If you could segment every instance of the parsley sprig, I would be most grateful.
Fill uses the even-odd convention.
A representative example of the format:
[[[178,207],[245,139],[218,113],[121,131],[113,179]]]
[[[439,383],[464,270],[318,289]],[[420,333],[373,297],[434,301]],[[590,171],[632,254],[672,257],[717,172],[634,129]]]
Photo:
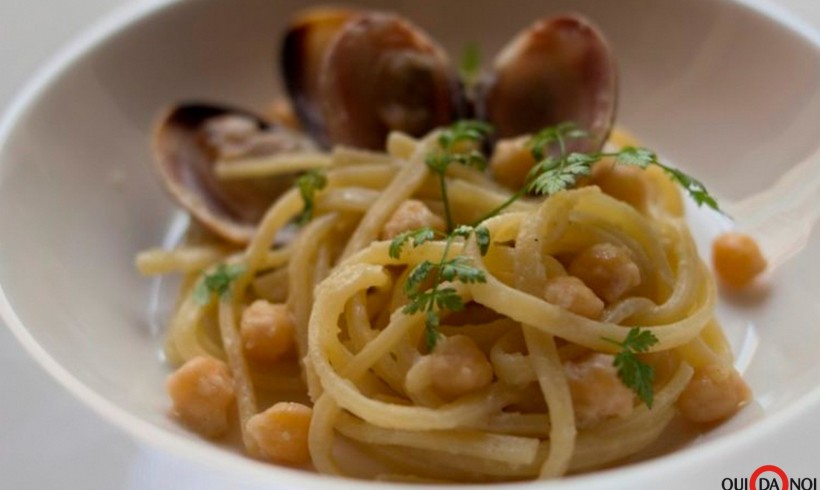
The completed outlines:
[[[214,295],[223,300],[227,298],[230,292],[230,288],[233,281],[243,273],[245,269],[243,265],[239,264],[233,264],[229,265],[223,264],[219,264],[213,272],[204,275],[197,284],[193,291],[193,295],[194,299],[198,304],[203,305],[209,304]]]
[[[479,45],[474,42],[471,42],[464,46],[458,66],[459,77],[463,85],[468,96],[474,95],[476,91],[481,73],[481,63],[482,57]]]
[[[461,120],[441,130],[437,139],[437,147],[426,155],[425,163],[438,178],[448,232],[452,231],[455,227],[451,212],[447,192],[446,173],[449,166],[455,163],[484,170],[487,164],[486,157],[479,148],[481,143],[492,131],[492,127],[485,122],[470,120]]]
[[[614,356],[613,366],[618,369],[618,376],[627,387],[633,391],[651,410],[654,396],[653,391],[654,371],[652,367],[638,359],[637,354],[646,352],[659,341],[650,330],[642,330],[638,327],[633,327],[622,342],[607,338],[602,339],[619,346],[621,350]]]
[[[532,155],[536,163],[530,171],[523,187],[514,193],[504,202],[476,221],[476,225],[498,214],[528,193],[549,196],[574,186],[579,178],[590,174],[593,165],[607,157],[614,158],[615,164],[645,169],[652,165],[659,167],[688,193],[698,205],[705,205],[717,211],[722,212],[717,202],[702,182],[678,169],[667,165],[659,161],[655,153],[645,148],[629,146],[622,148],[616,152],[603,152],[585,153],[569,151],[568,144],[573,140],[588,139],[591,134],[572,123],[564,123],[545,128],[532,136],[528,144]]]
[[[441,258],[436,262],[426,260],[418,264],[410,271],[404,289],[409,301],[402,310],[406,314],[425,313],[425,338],[428,349],[434,350],[439,337],[440,311],[460,311],[465,307],[455,287],[444,284],[455,282],[468,283],[487,282],[483,271],[472,264],[469,258],[463,256],[449,257],[449,252],[455,239],[460,238],[467,239],[474,233],[483,255],[488,251],[491,237],[487,228],[480,226],[455,226],[450,207],[447,191],[446,173],[450,165],[457,164],[484,170],[488,161],[480,149],[481,143],[492,131],[492,127],[483,121],[462,120],[442,129],[437,137],[436,146],[425,156],[425,163],[438,179],[443,203],[447,229],[446,233],[426,227],[401,233],[392,240],[389,249],[389,255],[398,260],[406,244],[416,247],[433,240],[442,239],[446,242]],[[428,284],[433,284],[427,290],[423,287]]]
[[[434,350],[440,335],[438,331],[441,311],[459,311],[464,309],[464,303],[455,287],[444,284],[447,282],[476,283],[486,283],[486,276],[483,271],[473,265],[470,258],[463,256],[449,257],[449,251],[456,238],[468,239],[474,233],[482,254],[487,254],[490,242],[489,230],[485,227],[474,227],[463,225],[446,234],[427,228],[409,231],[398,235],[390,242],[389,255],[395,259],[399,259],[405,244],[417,247],[429,241],[443,237],[445,241],[444,250],[440,259],[436,262],[425,260],[416,265],[410,272],[404,286],[404,291],[409,300],[402,310],[407,315],[425,312],[425,340],[429,350]],[[433,284],[429,289],[424,289],[427,284]]]
[[[530,142],[531,153],[537,162],[530,171],[525,189],[539,195],[552,195],[575,185],[579,177],[589,175],[594,164],[605,158],[612,157],[617,165],[632,166],[645,169],[652,165],[659,167],[688,193],[698,205],[705,205],[722,213],[717,202],[710,194],[702,182],[678,169],[661,163],[654,152],[645,148],[629,146],[623,148],[616,152],[606,152],[584,153],[568,151],[567,144],[570,140],[588,139],[590,134],[571,123],[564,123],[557,126],[546,128],[533,136]]]
[[[314,169],[306,172],[299,177],[296,181],[296,185],[299,190],[303,203],[303,209],[300,214],[296,217],[296,222],[301,225],[308,223],[312,219],[315,205],[314,200],[316,192],[324,188],[327,184],[327,177],[319,170]]]

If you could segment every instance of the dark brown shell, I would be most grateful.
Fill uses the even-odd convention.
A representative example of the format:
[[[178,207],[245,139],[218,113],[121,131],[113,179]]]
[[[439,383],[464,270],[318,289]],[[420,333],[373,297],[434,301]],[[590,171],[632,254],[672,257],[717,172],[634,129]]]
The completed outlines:
[[[400,130],[418,137],[439,126],[448,124],[457,117],[462,97],[456,74],[445,52],[421,29],[396,15],[376,12],[354,14],[345,10],[320,10],[300,16],[292,25],[286,36],[283,48],[282,65],[285,83],[302,122],[316,140],[324,146],[343,145],[376,150],[383,149],[387,134],[393,130]]]
[[[456,74],[445,52],[422,30],[396,15],[381,13],[367,13],[359,16],[345,25],[332,44],[322,65],[319,84],[323,113],[329,138],[333,143],[376,150],[383,149],[388,133],[394,129],[415,136],[422,136],[436,127],[448,124],[457,117],[460,92]]]
[[[493,71],[481,86],[478,104],[478,116],[494,125],[497,137],[504,138],[533,133],[544,127],[572,121],[592,134],[591,139],[573,143],[575,151],[596,151],[603,145],[612,127],[617,103],[617,80],[615,64],[609,45],[596,27],[589,20],[577,15],[563,15],[540,20],[514,38],[495,59]]]
[[[154,139],[155,164],[165,188],[180,205],[190,212],[191,216],[210,231],[231,242],[247,243],[253,235],[255,225],[272,202],[293,184],[291,178],[254,179],[250,181],[224,181],[217,178],[213,171],[217,153],[204,138],[202,129],[205,122],[224,115],[238,115],[254,122],[260,130],[282,133],[281,151],[295,151],[312,148],[312,144],[300,135],[284,128],[270,125],[257,116],[236,108],[197,103],[188,103],[172,107],[162,115],[155,126]]]
[[[291,20],[283,41],[280,59],[282,76],[287,91],[297,115],[304,128],[323,146],[329,146],[326,136],[325,124],[319,100],[319,75],[322,61],[330,45],[344,25],[355,16],[355,10],[327,7],[321,7],[302,12]]]

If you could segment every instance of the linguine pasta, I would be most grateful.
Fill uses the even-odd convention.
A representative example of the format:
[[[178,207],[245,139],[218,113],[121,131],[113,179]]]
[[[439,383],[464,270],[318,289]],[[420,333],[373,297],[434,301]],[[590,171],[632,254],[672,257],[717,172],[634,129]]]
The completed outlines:
[[[249,427],[249,421],[277,401],[302,401],[313,405],[307,441],[311,463],[321,473],[392,480],[477,482],[548,478],[610,466],[650,446],[679,414],[681,397],[705,367],[734,374],[731,351],[714,317],[716,284],[698,255],[684,218],[680,193],[663,172],[652,166],[640,175],[648,190],[646,205],[640,209],[609,195],[594,185],[579,186],[544,199],[522,199],[483,223],[491,239],[485,252],[474,235],[404,247],[397,259],[383,233],[386,224],[407,200],[418,200],[440,218],[447,203],[457,224],[471,224],[506,201],[511,193],[482,172],[454,164],[447,170],[448,202],[443,202],[440,186],[423,160],[437,140],[436,132],[420,139],[392,132],[385,153],[337,148],[327,153],[309,152],[218,163],[216,173],[221,179],[246,180],[322,168],[327,184],[315,194],[313,218],[301,228],[291,224],[305,205],[297,188],[283,193],[264,215],[244,249],[206,236],[169,251],[151,250],[138,255],[137,264],[142,274],[182,273],[179,299],[170,318],[165,351],[175,367],[202,356],[226,362],[234,385],[237,421],[246,453],[255,458],[272,456]],[[545,297],[544,290],[557,278],[572,276],[570,263],[590,247],[604,243],[626,252],[641,281],[616,300],[606,301],[600,315],[584,316]],[[425,313],[408,314],[406,286],[411,269],[426,260],[436,262],[446,253],[448,258],[461,257],[484,274],[485,282],[448,282],[467,308],[457,312],[440,310],[439,347],[432,349],[425,340]],[[239,326],[244,310],[258,298],[284,306],[294,327],[294,353],[269,364],[250,359]],[[612,387],[611,357],[636,327],[658,339],[638,357],[654,370],[652,408],[630,393],[615,414],[602,404],[600,393],[624,394],[624,386]],[[444,341],[465,336],[491,370],[486,383],[467,393],[449,394],[433,357]],[[230,267],[234,274],[224,296],[198,301],[196,288],[219,267]],[[376,462],[358,467],[339,459],[340,446]],[[575,376],[585,368],[595,376]],[[624,142],[617,132],[610,144]]]

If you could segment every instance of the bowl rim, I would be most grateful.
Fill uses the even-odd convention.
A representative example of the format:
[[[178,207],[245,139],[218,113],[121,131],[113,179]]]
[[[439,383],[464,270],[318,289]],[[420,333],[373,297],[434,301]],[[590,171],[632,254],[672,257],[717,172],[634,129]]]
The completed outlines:
[[[273,476],[278,476],[277,484],[332,490],[352,489],[364,486],[383,488],[384,482],[349,479],[326,475],[260,462],[239,454],[227,453],[215,445],[195,441],[168,431],[142,419],[99,394],[76,377],[53,358],[37,341],[14,310],[2,284],[0,284],[0,318],[37,364],[86,407],[135,439],[159,451],[168,453],[199,466],[208,465],[208,471],[219,471],[242,476],[241,484],[251,483],[249,477],[255,482],[270,481]],[[683,466],[717,464],[719,455],[732,454],[733,450],[776,435],[784,427],[820,408],[820,388],[816,388],[796,399],[791,405],[735,433],[727,434],[698,446],[684,448],[647,461],[581,475],[572,476],[549,483],[560,490],[580,490],[601,482],[605,476],[607,486],[628,482],[635,483]],[[40,66],[12,98],[0,120],[0,157],[9,141],[18,121],[36,106],[41,97],[72,66],[126,27],[145,21],[182,2],[182,0],[143,0],[118,7],[78,34]],[[809,42],[820,54],[820,32],[786,8],[766,0],[713,0],[741,5],[789,29]],[[390,482],[391,487],[399,489],[429,489],[435,486]],[[525,488],[541,481],[494,484],[495,488]],[[467,484],[459,488],[487,488],[485,484]],[[0,159],[0,171],[6,164]]]

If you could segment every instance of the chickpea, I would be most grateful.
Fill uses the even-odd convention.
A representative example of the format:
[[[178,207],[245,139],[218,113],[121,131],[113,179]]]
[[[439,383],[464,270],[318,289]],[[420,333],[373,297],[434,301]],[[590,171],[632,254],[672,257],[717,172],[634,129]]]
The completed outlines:
[[[733,288],[742,288],[750,285],[754,278],[765,270],[767,263],[754,239],[747,235],[736,232],[726,232],[717,237],[714,241],[712,247],[714,268],[721,281]]]
[[[291,402],[281,402],[275,404],[264,412],[255,415],[248,420],[246,428],[249,435],[256,443],[265,457],[278,462],[296,465],[304,464],[310,461],[309,444],[309,430],[312,414],[312,409],[302,404]]]
[[[536,163],[527,145],[528,137],[499,140],[496,145],[490,161],[489,167],[493,179],[506,187],[517,190],[525,184],[529,172]]]
[[[274,304],[262,299],[255,301],[243,312],[240,323],[240,333],[244,350],[248,357],[258,362],[264,363],[275,362],[292,350],[295,338],[295,327],[285,304]]]
[[[715,363],[707,365],[697,370],[677,401],[677,405],[682,415],[693,422],[704,423],[719,421],[732,415],[750,398],[750,391],[748,387],[734,368],[730,366]]]
[[[571,361],[564,364],[564,370],[568,379],[576,417],[576,423],[579,428],[585,428],[593,426],[610,417],[626,417],[632,412],[634,405],[634,396],[631,390],[624,385],[618,377],[616,368],[612,365],[614,357],[606,354],[595,353],[582,359],[578,362]]]
[[[642,169],[615,164],[613,160],[605,160],[595,165],[591,172],[590,184],[596,185],[605,193],[621,201],[628,203],[638,210],[643,211],[646,207],[649,189]]]
[[[396,210],[384,225],[381,234],[382,239],[391,239],[403,232],[413,230],[424,227],[429,227],[442,232],[445,228],[445,223],[443,219],[433,213],[425,204],[417,200],[411,199],[403,202]]]
[[[545,288],[544,297],[547,301],[578,315],[593,319],[599,318],[604,308],[604,303],[596,296],[594,292],[579,279],[571,276],[560,276],[548,280]]]
[[[628,250],[622,247],[607,243],[601,243],[589,247],[574,258],[569,267],[569,273],[579,278],[599,297],[609,303],[616,301],[629,291],[641,283],[641,275],[638,266],[634,263]]]
[[[188,361],[168,378],[166,386],[173,403],[173,410],[185,425],[206,437],[218,437],[228,430],[228,412],[235,399],[235,389],[233,380],[228,368],[224,362],[209,357],[196,357]]]
[[[491,383],[493,378],[493,369],[486,356],[472,339],[463,335],[455,335],[440,341],[430,356],[430,373],[433,389],[440,395],[448,399],[454,399],[485,387]]]

